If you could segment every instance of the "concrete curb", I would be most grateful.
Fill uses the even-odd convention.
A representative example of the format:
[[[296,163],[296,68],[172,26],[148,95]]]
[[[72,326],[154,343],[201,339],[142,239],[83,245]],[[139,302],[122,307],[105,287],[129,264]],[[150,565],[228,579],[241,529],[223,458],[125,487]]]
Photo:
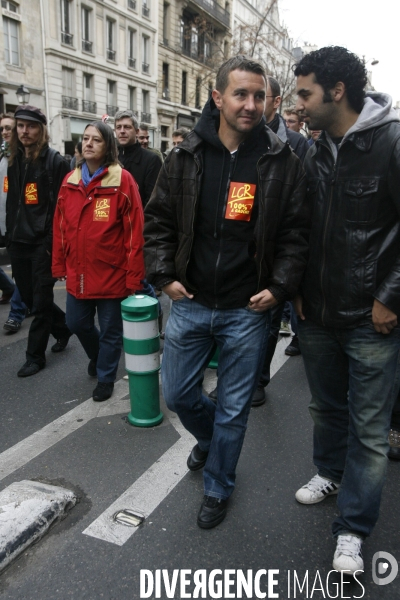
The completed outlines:
[[[77,498],[73,492],[64,488],[33,481],[25,480],[18,482],[14,482],[0,493],[0,572],[6,567],[21,553],[29,546],[43,536],[54,522],[64,517],[68,510],[76,504]]]

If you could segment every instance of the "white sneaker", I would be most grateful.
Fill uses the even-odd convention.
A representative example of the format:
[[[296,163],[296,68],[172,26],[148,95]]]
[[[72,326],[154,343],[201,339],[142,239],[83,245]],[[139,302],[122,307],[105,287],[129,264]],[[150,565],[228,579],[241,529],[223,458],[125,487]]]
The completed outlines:
[[[361,552],[361,547],[363,540],[355,535],[348,534],[346,535],[339,535],[337,539],[337,545],[333,561],[333,569],[340,572],[345,571],[352,575],[357,571],[364,571],[364,564]]]
[[[283,321],[282,321],[280,325],[279,334],[283,336],[290,336],[291,334],[291,330],[288,323]]]
[[[340,485],[320,476],[317,474],[305,485],[296,492],[295,497],[297,501],[303,504],[312,504],[320,502],[328,496],[337,494],[339,489]]]

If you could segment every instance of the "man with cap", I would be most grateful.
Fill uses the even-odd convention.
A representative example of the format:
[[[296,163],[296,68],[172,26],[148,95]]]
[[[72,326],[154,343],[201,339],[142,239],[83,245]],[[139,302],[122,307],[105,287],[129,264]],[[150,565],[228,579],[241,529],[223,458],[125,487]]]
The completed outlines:
[[[58,340],[52,347],[52,352],[59,352],[65,349],[71,334],[65,323],[65,313],[53,302],[53,288],[55,281],[51,273],[52,229],[53,215],[61,182],[70,169],[68,164],[59,153],[49,148],[49,140],[46,117],[40,109],[29,105],[17,107],[15,114],[16,126],[11,137],[8,173],[8,192],[6,206],[6,241],[11,260],[13,276],[20,291],[22,299],[29,309],[35,308],[35,315],[29,331],[26,361],[18,372],[19,378],[34,375],[46,365],[45,353],[50,333]]]

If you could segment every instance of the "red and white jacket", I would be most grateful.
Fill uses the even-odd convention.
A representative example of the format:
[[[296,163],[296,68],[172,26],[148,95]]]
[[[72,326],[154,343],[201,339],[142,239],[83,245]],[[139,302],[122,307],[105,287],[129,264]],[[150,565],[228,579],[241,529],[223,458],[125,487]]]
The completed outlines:
[[[65,177],[61,186],[54,218],[52,271],[54,278],[67,277],[66,283],[67,291],[78,299],[105,298],[121,298],[143,288],[141,282],[144,278],[143,245],[143,209],[137,185],[132,176],[118,165],[110,165],[85,188],[82,179],[81,168],[76,169]]]

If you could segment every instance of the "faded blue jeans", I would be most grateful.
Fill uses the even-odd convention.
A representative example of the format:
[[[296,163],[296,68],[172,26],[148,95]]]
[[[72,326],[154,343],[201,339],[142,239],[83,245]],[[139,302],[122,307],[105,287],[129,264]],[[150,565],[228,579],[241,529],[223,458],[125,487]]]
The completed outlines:
[[[354,533],[364,538],[370,534],[378,519],[381,496],[387,466],[388,434],[392,409],[399,389],[400,326],[387,335],[377,333],[374,329],[372,323],[352,329],[336,329],[319,326],[307,320],[303,321],[299,319],[298,324],[300,344],[312,397],[309,409],[314,422],[314,462],[320,475],[341,484],[337,502],[340,514],[333,522],[332,530],[335,537],[346,532]]]
[[[164,397],[169,408],[177,413],[183,425],[197,440],[201,449],[209,452],[203,475],[204,479],[204,494],[226,500],[233,491],[235,483],[235,472],[243,442],[253,393],[258,382],[267,342],[270,315],[269,311],[262,313],[246,308],[224,310],[207,308],[192,300],[184,298],[173,302],[166,328],[161,374]],[[220,352],[218,362],[218,401],[215,405],[202,391],[204,372],[213,353],[214,343],[218,346]]]

